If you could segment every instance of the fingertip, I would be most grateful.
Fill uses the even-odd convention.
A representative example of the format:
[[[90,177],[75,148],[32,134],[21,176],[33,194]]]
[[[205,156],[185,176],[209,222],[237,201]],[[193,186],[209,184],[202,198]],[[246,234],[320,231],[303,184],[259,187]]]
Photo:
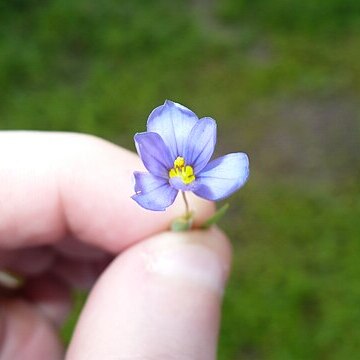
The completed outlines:
[[[207,230],[197,230],[186,232],[165,232],[154,236],[138,246],[142,248],[147,255],[150,268],[154,265],[154,262],[158,261],[162,264],[168,263],[173,270],[175,262],[179,267],[178,271],[185,271],[189,276],[191,282],[192,273],[201,271],[208,278],[205,282],[210,282],[215,279],[219,280],[217,284],[218,290],[221,294],[229,274],[232,255],[232,250],[231,245],[227,237],[218,227],[213,227]],[[155,265],[154,269],[158,268]]]
[[[76,358],[80,352],[85,350],[88,359],[94,359],[114,357],[130,358],[134,357],[169,358],[175,353],[179,358],[200,359],[212,359],[216,357],[217,337],[219,326],[221,297],[229,271],[231,252],[231,248],[226,237],[220,230],[212,229],[204,231],[194,231],[181,233],[167,232],[153,236],[127,250],[114,261],[99,280],[92,292],[82,314],[69,349],[68,358]]]
[[[227,268],[226,271],[228,277],[230,271],[232,260],[233,248],[231,243],[229,239],[225,233],[217,226],[213,226],[208,230],[211,235],[209,238],[209,246],[213,247],[216,252],[222,257],[223,261]]]

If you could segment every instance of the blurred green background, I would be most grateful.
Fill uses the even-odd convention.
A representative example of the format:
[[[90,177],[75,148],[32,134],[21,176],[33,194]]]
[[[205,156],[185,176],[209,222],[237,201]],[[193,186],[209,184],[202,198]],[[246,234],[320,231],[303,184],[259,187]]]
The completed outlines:
[[[234,268],[224,303],[224,311],[218,359],[356,359],[360,353],[360,161],[360,2],[356,0],[223,0],[168,1],[164,0],[103,1],[67,0],[6,0],[0,2],[0,128],[5,129],[30,129],[76,131],[98,135],[134,150],[132,137],[135,132],[144,130],[148,113],[167,98],[184,104],[201,116],[212,116],[219,124],[218,154],[234,151],[246,151],[251,158],[251,176],[247,185],[231,199],[231,209],[222,226],[231,237],[235,248]]]

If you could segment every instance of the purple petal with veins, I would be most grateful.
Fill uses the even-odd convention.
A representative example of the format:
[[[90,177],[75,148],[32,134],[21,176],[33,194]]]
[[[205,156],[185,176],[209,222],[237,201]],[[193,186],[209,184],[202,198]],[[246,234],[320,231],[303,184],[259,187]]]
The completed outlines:
[[[249,173],[249,161],[247,155],[244,153],[232,153],[216,159],[208,164],[199,175],[196,180],[197,185],[194,193],[199,196],[208,200],[217,201],[227,197],[244,185],[247,180]]]
[[[135,188],[136,194],[132,196],[133,201],[134,200],[145,209],[156,211],[163,211],[173,203],[177,195],[178,191],[169,185],[168,181],[162,178],[153,175],[149,173],[136,172],[134,173],[135,181]]]
[[[245,184],[249,175],[249,159],[245,153],[232,153],[211,161],[216,143],[216,135],[217,129],[215,120],[207,117],[200,119],[189,109],[177,103],[167,100],[164,104],[153,110],[148,119],[147,126],[147,132],[135,134],[136,148],[146,168],[150,172],[146,173],[134,172],[136,194],[131,197],[143,208],[156,211],[163,211],[173,203],[179,191],[190,191],[207,200],[217,201],[229,196]]]
[[[196,115],[192,111],[185,107],[172,101],[166,100],[164,105],[160,106],[153,110],[148,119],[147,124],[147,131],[158,133],[163,139],[168,146],[171,154],[174,159],[179,156],[184,156],[185,144],[191,131],[191,130],[196,123],[198,119]]]

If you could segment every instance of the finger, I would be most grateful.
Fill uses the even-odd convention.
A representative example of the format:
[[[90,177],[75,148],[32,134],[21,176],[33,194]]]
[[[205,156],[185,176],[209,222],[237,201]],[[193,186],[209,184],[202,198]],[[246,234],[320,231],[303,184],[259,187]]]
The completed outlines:
[[[63,350],[52,324],[35,309],[25,302],[19,300],[17,301],[2,301],[0,304],[0,356],[1,360],[9,360],[20,359],[24,360],[45,359],[59,360],[62,359]]]
[[[91,136],[75,134],[27,132],[0,132],[0,153],[5,155],[0,162],[0,247],[9,249],[24,246],[54,243],[70,234],[82,241],[113,252],[118,252],[128,246],[146,237],[168,228],[170,220],[183,213],[183,204],[179,201],[164,213],[149,212],[139,207],[130,197],[133,193],[132,175],[134,170],[139,170],[143,168],[137,156],[130,152],[103,140]],[[191,204],[196,211],[197,221],[201,221],[212,213],[214,207],[208,202],[192,197]]]
[[[70,360],[87,359],[186,359],[215,359],[220,310],[221,296],[229,268],[230,258],[230,247],[225,237],[218,231],[213,230],[205,232],[179,233],[164,233],[139,244],[128,250],[115,260],[99,280],[92,292],[84,309],[72,340],[66,359]]]

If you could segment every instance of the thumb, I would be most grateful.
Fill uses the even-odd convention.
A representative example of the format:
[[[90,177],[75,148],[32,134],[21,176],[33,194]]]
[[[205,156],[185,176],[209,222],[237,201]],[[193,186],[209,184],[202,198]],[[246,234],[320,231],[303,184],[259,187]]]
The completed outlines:
[[[104,273],[93,290],[84,309],[70,345],[66,360],[88,359],[198,359],[210,360],[216,358],[217,338],[218,333],[222,292],[228,273],[231,254],[229,243],[223,234],[217,228],[207,231],[199,231],[179,233],[165,233],[153,237],[136,245],[120,255]]]

